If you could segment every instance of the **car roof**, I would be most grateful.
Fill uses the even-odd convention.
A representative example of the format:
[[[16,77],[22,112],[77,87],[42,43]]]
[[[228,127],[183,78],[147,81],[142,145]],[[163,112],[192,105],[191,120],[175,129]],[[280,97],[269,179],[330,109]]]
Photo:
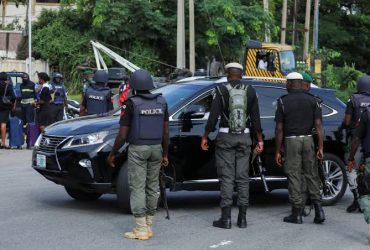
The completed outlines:
[[[194,85],[199,85],[210,88],[223,83],[226,83],[227,81],[226,77],[222,76],[218,77],[208,77],[201,76],[197,77],[189,77],[178,81],[175,83]],[[273,82],[274,78],[261,80],[251,77],[244,76],[243,81],[249,84],[256,86],[266,86],[280,88],[286,88],[286,84],[285,83],[277,82]],[[331,89],[321,88],[314,84],[311,84],[311,92],[315,93],[318,92],[335,92],[335,90]]]

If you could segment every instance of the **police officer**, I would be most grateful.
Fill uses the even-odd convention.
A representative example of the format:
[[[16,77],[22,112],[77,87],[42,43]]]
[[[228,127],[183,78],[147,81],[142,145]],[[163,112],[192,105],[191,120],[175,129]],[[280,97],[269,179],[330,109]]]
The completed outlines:
[[[321,204],[320,185],[321,185],[315,158],[323,160],[323,133],[321,120],[322,120],[321,108],[315,97],[309,94],[306,90],[302,89],[302,82],[303,78],[301,74],[294,72],[287,75],[287,86],[288,94],[279,98],[275,117],[276,125],[275,135],[276,145],[275,160],[278,166],[282,167],[282,145],[284,140],[284,150],[285,156],[284,169],[288,179],[288,185],[289,197],[292,204],[292,214],[284,218],[284,222],[300,224],[302,223],[303,200],[302,195],[302,178],[305,178],[309,195],[315,209],[315,214],[314,223],[321,223],[326,219]],[[312,132],[313,128],[317,130],[318,144],[318,150],[315,157],[315,147]]]
[[[370,104],[370,76],[366,75],[358,79],[357,86],[357,92],[351,96],[347,103],[347,106],[345,114],[344,120],[340,128],[341,129],[345,128],[347,131],[347,146],[345,154],[345,159],[348,159],[349,153],[349,147],[351,143],[353,132],[358,124],[361,114]],[[357,182],[356,182],[358,167],[362,160],[361,146],[359,146],[357,151],[354,157],[355,160],[354,171],[347,171],[347,178],[350,190],[352,191],[354,199],[351,205],[347,208],[347,212],[353,212],[358,210],[360,211],[358,200],[359,197],[357,187]]]
[[[83,92],[84,94],[89,87],[90,87],[93,82],[93,75],[94,75],[92,70],[88,69],[83,72],[83,83],[82,81],[83,87]]]
[[[96,83],[88,87],[85,94],[82,102],[80,106],[80,116],[96,114],[102,114],[108,112],[113,109],[113,105],[111,100],[112,92],[110,88],[106,87],[108,80],[108,73],[104,70],[99,70],[94,74],[93,81]]]
[[[360,196],[359,199],[359,204],[364,214],[365,221],[369,224],[368,239],[370,245],[370,124],[369,119],[370,111],[370,107],[367,107],[365,111],[363,111],[360,117],[360,121],[356,127],[352,132],[352,141],[348,161],[348,172],[352,173],[357,164],[356,163],[355,156],[357,153],[360,145],[362,141],[363,156],[365,161],[364,178],[364,183],[358,183],[358,188]]]
[[[146,240],[153,236],[152,228],[153,220],[156,211],[157,203],[157,194],[159,183],[159,173],[161,165],[168,166],[168,148],[169,142],[168,119],[168,113],[166,101],[160,94],[152,94],[148,91],[154,88],[153,81],[149,72],[145,70],[141,69],[135,71],[130,78],[131,87],[135,90],[135,95],[129,98],[124,105],[124,111],[121,115],[120,124],[120,130],[108,159],[109,166],[114,167],[115,156],[125,141],[129,142],[128,155],[128,178],[130,190],[130,200],[131,210],[135,218],[135,226],[132,232],[125,233],[125,237],[129,239],[135,239]]]
[[[252,136],[255,136],[258,141],[256,149],[259,154],[263,151],[263,144],[258,101],[254,88],[242,83],[243,67],[238,63],[230,63],[225,66],[227,73],[227,83],[217,88],[211,108],[210,113],[201,142],[201,146],[203,150],[208,150],[208,134],[214,130],[220,115],[221,117],[218,134],[216,140],[215,156],[217,172],[221,187],[221,218],[213,222],[213,226],[226,229],[231,229],[231,214],[232,198],[235,184],[238,195],[237,203],[239,210],[237,225],[241,228],[247,227],[246,216],[247,207],[249,203],[249,160],[252,142]],[[244,115],[249,118],[242,120],[239,124],[243,129],[239,131],[235,128],[236,120],[235,122],[234,110],[238,114]],[[240,100],[244,104],[242,108],[237,110],[233,103],[237,103],[233,93],[244,93]]]
[[[52,81],[50,85],[51,92],[54,97],[51,103],[52,115],[52,119],[53,123],[56,122],[63,120],[64,112],[65,112],[65,108],[67,108],[67,95],[65,87],[63,80],[63,75],[57,72],[55,72],[54,74],[53,72],[53,77]]]
[[[29,76],[27,73],[23,73],[22,78],[22,83],[20,86],[20,94],[21,92],[20,101],[22,111],[23,123],[25,125],[28,123],[34,122],[35,119],[34,114],[34,105],[37,99],[36,97],[35,84],[34,82],[30,81]]]

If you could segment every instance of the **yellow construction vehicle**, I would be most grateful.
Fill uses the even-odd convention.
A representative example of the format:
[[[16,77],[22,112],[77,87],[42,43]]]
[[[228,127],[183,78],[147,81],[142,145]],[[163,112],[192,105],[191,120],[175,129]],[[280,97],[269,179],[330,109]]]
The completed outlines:
[[[267,79],[270,81],[286,82],[286,76],[287,74],[296,70],[296,63],[294,54],[292,46],[272,43],[265,43],[258,41],[254,40],[250,40],[247,44],[244,56],[245,75],[258,78],[262,80]]]

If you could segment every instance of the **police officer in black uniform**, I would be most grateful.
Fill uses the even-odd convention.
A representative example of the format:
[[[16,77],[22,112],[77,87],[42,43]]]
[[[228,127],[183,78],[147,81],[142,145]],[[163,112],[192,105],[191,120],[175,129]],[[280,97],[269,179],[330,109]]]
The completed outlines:
[[[228,81],[226,85],[221,85],[217,90],[211,108],[210,113],[201,142],[201,146],[203,150],[208,150],[208,134],[214,130],[220,116],[221,117],[218,134],[216,140],[216,149],[215,156],[217,172],[221,187],[221,218],[213,222],[213,226],[226,229],[231,229],[231,214],[232,198],[235,185],[238,195],[237,204],[239,208],[239,212],[237,224],[241,229],[247,227],[246,216],[247,207],[249,204],[249,159],[253,135],[258,142],[256,149],[259,154],[263,151],[263,144],[258,101],[256,93],[253,87],[242,83],[243,67],[238,63],[230,63],[225,66],[227,73],[227,79]],[[239,110],[238,112],[246,114],[247,118],[244,122],[245,130],[238,132],[232,131],[230,107],[230,92],[227,87],[234,89],[245,89],[246,106],[246,110]]]
[[[128,173],[130,192],[130,203],[132,212],[135,218],[135,227],[131,232],[127,232],[124,236],[129,239],[147,240],[153,236],[152,228],[153,218],[156,212],[159,182],[159,173],[161,165],[168,166],[168,151],[169,139],[168,122],[169,118],[166,101],[160,94],[152,94],[148,91],[154,88],[152,77],[148,71],[140,69],[135,71],[130,79],[131,87],[135,92],[135,95],[131,97],[123,104],[120,122],[120,130],[108,159],[109,166],[114,167],[115,156],[125,141],[130,143],[128,150]]]
[[[98,114],[102,114],[108,112],[113,109],[113,104],[111,99],[113,94],[110,88],[106,87],[108,80],[108,73],[104,70],[98,70],[95,74],[93,78],[94,84],[90,85],[87,89],[80,107],[80,116]]]
[[[64,117],[65,110],[67,107],[67,94],[65,86],[63,80],[63,76],[61,73],[55,72],[54,74],[53,72],[53,77],[52,81],[50,85],[51,92],[54,97],[51,103],[52,115],[52,119],[53,123],[56,122],[63,120],[63,115]]]
[[[315,209],[315,214],[314,223],[322,223],[325,219],[324,211],[321,206],[320,181],[316,159],[323,160],[323,138],[321,106],[315,97],[302,88],[302,82],[303,78],[301,74],[294,72],[287,75],[287,86],[288,94],[279,98],[275,117],[276,125],[276,144],[275,161],[280,168],[283,164],[282,159],[282,145],[284,141],[284,152],[285,156],[284,169],[288,179],[288,183],[289,197],[292,204],[292,214],[284,218],[284,222],[302,224],[303,200],[302,178],[304,178],[306,183],[309,195]],[[315,146],[312,132],[314,127],[316,131],[318,140],[318,150],[315,154]]]
[[[365,75],[358,80],[357,85],[357,92],[352,95],[348,101],[344,119],[340,129],[346,129],[347,141],[347,145],[345,155],[345,159],[347,160],[349,156],[349,148],[351,144],[353,136],[354,131],[360,122],[361,113],[365,111],[370,105],[370,75]],[[363,155],[361,146],[359,146],[354,157],[355,160],[354,169],[353,171],[347,171],[347,178],[350,190],[353,194],[354,199],[351,205],[347,207],[347,212],[361,211],[358,200],[359,196],[357,188],[357,180],[356,182],[358,168],[362,160]]]
[[[27,73],[23,73],[22,78],[22,83],[20,86],[20,93],[21,91],[20,101],[22,112],[23,124],[25,125],[28,123],[34,122],[35,118],[34,105],[37,99],[36,97],[35,84],[34,82],[30,81],[29,76]]]

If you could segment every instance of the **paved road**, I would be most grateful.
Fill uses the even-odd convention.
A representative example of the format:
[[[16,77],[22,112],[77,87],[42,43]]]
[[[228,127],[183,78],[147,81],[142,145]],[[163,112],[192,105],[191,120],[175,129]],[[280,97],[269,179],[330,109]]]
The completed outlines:
[[[159,211],[154,229],[155,237],[148,241],[132,241],[123,239],[122,233],[132,228],[132,216],[121,214],[116,205],[115,195],[105,195],[97,201],[85,203],[72,200],[65,192],[63,188],[52,183],[34,171],[30,166],[31,151],[25,150],[0,150],[0,249],[172,249],[280,249],[369,249],[367,242],[367,227],[361,214],[348,214],[344,211],[351,198],[348,192],[336,206],[326,208],[327,218],[325,225],[316,225],[312,223],[313,215],[305,219],[303,225],[291,225],[282,222],[282,218],[289,213],[287,190],[278,190],[266,195],[253,195],[251,199],[251,206],[248,212],[248,229],[240,229],[234,226],[237,214],[235,209],[233,215],[233,228],[229,230],[216,229],[211,226],[211,221],[219,216],[218,202],[219,198],[218,192],[188,192],[170,193],[169,198],[169,205],[171,209],[171,220],[164,220],[165,214],[163,210]]]

